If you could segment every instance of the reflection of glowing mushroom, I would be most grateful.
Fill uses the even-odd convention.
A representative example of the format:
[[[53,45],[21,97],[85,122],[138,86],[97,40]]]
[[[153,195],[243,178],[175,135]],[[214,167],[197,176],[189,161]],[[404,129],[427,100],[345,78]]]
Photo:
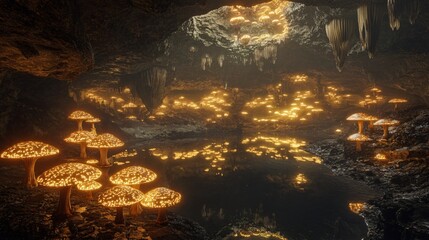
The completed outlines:
[[[140,201],[144,198],[144,194],[140,191],[134,188],[127,186],[116,186],[99,195],[99,203],[104,206],[108,207],[112,207],[116,208],[116,212],[115,223],[120,224],[124,223],[123,211],[123,207],[126,206],[132,205]]]
[[[388,101],[388,103],[390,103],[394,104],[394,110],[397,110],[398,106],[398,104],[406,103],[409,102],[405,99],[399,98],[394,98]]]
[[[347,138],[347,140],[356,142],[356,151],[361,151],[361,146],[362,142],[369,141],[373,140],[371,139],[367,136],[360,133],[356,133],[351,135]]]
[[[96,137],[97,136],[93,133],[88,131],[81,130],[83,131],[78,131],[71,133],[71,135],[64,139],[65,142],[70,143],[79,143],[80,145],[80,157],[84,159],[87,157],[86,150],[87,143],[91,141],[92,139]]]
[[[358,133],[362,133],[363,131],[363,122],[367,120],[366,119],[367,115],[364,113],[355,113],[351,115],[345,120],[352,121],[357,121],[358,125]]]
[[[59,153],[58,149],[48,144],[42,142],[32,141],[24,141],[26,142],[21,142],[14,145],[5,150],[1,155],[1,158],[10,159],[22,159],[24,162],[27,177],[26,182],[27,187],[30,188],[37,186],[37,182],[35,176],[34,170],[35,164],[38,158],[42,157],[51,156]]]
[[[390,119],[380,119],[373,124],[376,126],[382,126],[384,131],[383,134],[382,139],[387,139],[389,134],[388,129],[389,126],[399,125],[399,121]]]
[[[80,163],[65,163],[56,166],[44,172],[37,178],[37,182],[42,186],[51,187],[61,188],[59,200],[58,207],[55,213],[56,217],[62,218],[67,217],[71,215],[71,205],[70,201],[71,189],[73,185],[77,185],[81,184],[85,182],[92,181],[99,178],[103,173],[98,169],[89,165]]]
[[[179,203],[181,199],[181,194],[172,190],[163,187],[159,187],[152,190],[146,193],[144,198],[141,202],[144,207],[150,208],[154,208],[158,209],[158,215],[157,222],[160,223],[164,223],[167,221],[166,214],[166,208],[175,205]]]
[[[73,120],[77,121],[78,131],[83,130],[82,126],[82,122],[85,120],[92,119],[93,117],[92,115],[86,112],[82,111],[74,111],[67,117],[71,120]]]
[[[101,188],[102,186],[102,184],[96,181],[87,181],[89,182],[84,182],[77,185],[77,189],[81,191],[87,192],[87,198],[91,200],[93,199],[93,195],[92,192]]]
[[[112,175],[109,179],[113,184],[120,185],[127,185],[132,186],[137,189],[139,189],[141,183],[148,183],[154,181],[157,177],[156,173],[146,168],[139,166],[131,166],[126,168],[125,168]],[[140,203],[132,204],[130,211],[130,215],[137,215],[141,213]]]
[[[108,149],[111,148],[121,147],[125,144],[124,143],[113,135],[108,133],[107,133],[96,136],[88,145],[89,148],[98,148],[100,152],[100,158],[99,165],[102,166],[110,166],[109,161],[108,163],[107,157]]]
[[[95,135],[96,133],[95,123],[98,123],[102,121],[98,118],[93,118],[85,121],[88,123],[91,123],[91,133],[92,131]]]

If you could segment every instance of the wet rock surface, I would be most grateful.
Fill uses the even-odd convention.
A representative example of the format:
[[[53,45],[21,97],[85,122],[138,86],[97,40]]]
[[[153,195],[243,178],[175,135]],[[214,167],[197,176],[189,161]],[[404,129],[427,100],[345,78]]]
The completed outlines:
[[[428,209],[429,203],[429,157],[428,133],[429,129],[429,110],[413,109],[392,114],[402,123],[387,141],[376,141],[369,144],[365,144],[361,153],[357,153],[354,148],[354,144],[345,141],[345,135],[338,138],[331,137],[314,143],[308,146],[309,151],[322,157],[325,164],[331,168],[334,173],[341,175],[348,175],[355,179],[362,181],[383,192],[382,197],[368,201],[362,214],[368,226],[368,234],[367,239],[427,239],[429,235],[429,213]],[[378,160],[374,159],[375,154],[380,152],[391,153],[385,160]],[[380,138],[379,134],[373,135],[374,140]]]

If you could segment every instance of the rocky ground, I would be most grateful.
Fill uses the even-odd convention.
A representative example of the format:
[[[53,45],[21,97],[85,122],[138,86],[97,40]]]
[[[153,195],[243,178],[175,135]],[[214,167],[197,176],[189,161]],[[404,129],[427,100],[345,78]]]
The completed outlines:
[[[365,219],[369,230],[367,239],[429,239],[429,128],[429,109],[412,109],[397,113],[390,113],[390,117],[394,117],[401,121],[401,125],[395,130],[387,141],[374,141],[364,145],[361,153],[357,153],[353,144],[344,140],[347,136],[332,136],[320,141],[315,142],[308,147],[309,151],[322,157],[325,164],[331,168],[336,174],[347,175],[364,182],[384,193],[382,197],[369,201],[361,214]],[[386,160],[379,160],[373,159],[378,152],[386,156]],[[373,139],[379,139],[381,134],[372,134]]]

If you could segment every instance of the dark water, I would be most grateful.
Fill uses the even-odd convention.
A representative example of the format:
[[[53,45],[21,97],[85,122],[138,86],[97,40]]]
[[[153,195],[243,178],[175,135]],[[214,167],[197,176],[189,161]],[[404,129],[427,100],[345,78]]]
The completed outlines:
[[[239,137],[220,139],[196,139],[144,144],[137,144],[135,148],[138,154],[132,164],[137,163],[148,167],[158,172],[159,178],[153,185],[165,185],[183,194],[182,202],[170,210],[200,223],[213,236],[227,224],[258,226],[277,231],[289,239],[361,239],[366,233],[366,227],[362,218],[349,210],[348,202],[364,202],[376,194],[364,185],[345,177],[334,176],[330,170],[321,164],[319,159],[299,149],[306,143],[296,139],[284,137],[278,138],[259,135],[247,138]],[[113,172],[123,167],[116,165],[111,171]]]

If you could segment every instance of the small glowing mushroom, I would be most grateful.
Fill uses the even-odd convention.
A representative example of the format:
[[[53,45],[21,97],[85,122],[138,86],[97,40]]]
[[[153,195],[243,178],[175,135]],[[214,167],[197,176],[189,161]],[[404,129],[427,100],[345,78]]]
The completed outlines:
[[[93,118],[85,121],[88,123],[91,123],[91,133],[92,131],[95,135],[96,133],[95,123],[98,123],[102,121],[98,118]]]
[[[77,121],[78,131],[83,130],[82,126],[82,122],[85,120],[92,119],[93,117],[92,115],[86,112],[82,111],[74,111],[67,117],[71,120],[73,120]]]
[[[116,208],[116,212],[115,223],[120,224],[124,223],[123,211],[123,207],[132,205],[142,200],[145,195],[140,191],[134,188],[127,186],[116,186],[99,195],[99,203],[104,206],[108,207],[112,207]]]
[[[398,104],[406,103],[409,102],[405,99],[399,98],[394,98],[388,101],[388,103],[390,103],[394,104],[394,110],[396,111],[398,107]]]
[[[59,218],[65,218],[72,215],[71,205],[70,198],[71,193],[71,189],[73,185],[77,185],[98,179],[103,173],[98,169],[89,165],[80,163],[72,162],[74,163],[64,163],[56,166],[44,172],[37,178],[37,181],[41,186],[60,188],[60,195],[59,200],[58,207],[54,215]]]
[[[26,184],[28,188],[37,187],[37,182],[35,176],[34,170],[35,164],[39,157],[43,157],[55,155],[59,153],[58,149],[48,144],[42,142],[32,141],[24,141],[26,142],[21,142],[14,145],[5,150],[1,155],[1,158],[10,159],[22,159],[24,162],[27,177]]]
[[[87,157],[86,149],[87,145],[90,141],[96,137],[96,135],[92,132],[81,130],[82,131],[78,131],[71,133],[68,137],[64,139],[65,142],[70,143],[76,143],[80,144],[80,157],[84,159],[88,158]]]
[[[112,165],[108,162],[107,157],[108,149],[111,148],[123,147],[124,143],[113,135],[108,133],[107,133],[96,136],[88,145],[89,148],[98,148],[100,152],[100,158],[99,165],[102,166],[109,166]]]
[[[159,223],[163,223],[167,222],[166,213],[166,208],[175,205],[179,203],[181,199],[181,194],[172,190],[163,187],[159,187],[152,190],[146,193],[144,198],[141,202],[141,204],[145,207],[150,208],[154,208],[158,209],[158,213],[157,222]]]
[[[250,35],[245,34],[245,35],[242,36],[239,40],[240,44],[245,45],[247,45],[250,41],[251,38]]]
[[[138,106],[135,104],[131,102],[128,103],[123,105],[122,107],[126,112],[133,113],[133,110],[137,108]]]
[[[358,125],[358,133],[362,133],[363,131],[363,127],[364,121],[367,121],[367,117],[368,115],[364,113],[355,113],[351,115],[345,120],[352,121],[357,121]]]
[[[146,168],[139,166],[131,166],[121,170],[114,174],[109,178],[110,182],[116,185],[125,185],[132,186],[137,189],[140,189],[140,184],[144,183],[148,183],[154,181],[157,177],[156,173]],[[132,204],[130,211],[130,215],[136,216],[141,213],[141,208],[140,203]]]
[[[399,125],[399,121],[390,119],[380,119],[373,124],[376,126],[382,126],[384,131],[383,134],[382,139],[387,139],[389,134],[388,129],[389,126]]]
[[[373,140],[371,139],[367,136],[360,133],[356,133],[351,135],[347,138],[347,140],[356,142],[356,151],[360,151],[362,150],[361,146],[362,142],[369,141]]]
[[[87,197],[89,200],[93,200],[93,196],[92,192],[101,188],[102,186],[102,184],[96,181],[87,181],[89,182],[84,182],[80,184],[77,185],[77,189],[81,191],[87,192]]]

